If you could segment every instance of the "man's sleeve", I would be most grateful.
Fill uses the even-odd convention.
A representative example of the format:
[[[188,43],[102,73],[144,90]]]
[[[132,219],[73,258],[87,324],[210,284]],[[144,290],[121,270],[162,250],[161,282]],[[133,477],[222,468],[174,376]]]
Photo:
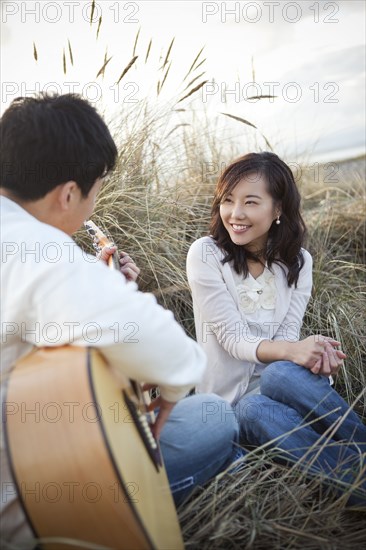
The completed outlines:
[[[176,401],[181,398],[200,381],[206,364],[206,356],[195,341],[186,335],[183,329],[176,321],[172,313],[159,305],[153,295],[138,291],[136,283],[126,284],[121,273],[109,270],[103,263],[91,264],[78,258],[75,264],[67,263],[50,268],[47,274],[42,272],[42,280],[35,289],[35,317],[40,323],[40,340],[36,345],[59,345],[70,344],[98,347],[116,371],[120,370],[126,376],[135,380],[160,385],[162,397],[170,401]]]

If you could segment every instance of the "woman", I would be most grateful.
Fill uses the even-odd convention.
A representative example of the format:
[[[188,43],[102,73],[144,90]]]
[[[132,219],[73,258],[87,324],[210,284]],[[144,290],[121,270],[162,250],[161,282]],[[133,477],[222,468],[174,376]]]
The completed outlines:
[[[197,339],[208,355],[208,367],[198,391],[213,392],[228,400],[233,406],[240,425],[241,440],[244,444],[259,445],[267,443],[279,449],[281,457],[302,461],[310,471],[322,473],[351,485],[357,483],[359,454],[366,451],[366,429],[358,417],[330,385],[329,376],[337,372],[345,356],[336,340],[319,335],[299,339],[301,325],[312,287],[312,257],[303,247],[306,230],[300,211],[300,196],[290,169],[276,154],[265,152],[248,154],[238,159],[225,169],[218,182],[213,201],[210,236],[199,239],[191,245],[187,259],[187,274],[192,293]],[[349,502],[359,502],[363,499],[353,495]]]

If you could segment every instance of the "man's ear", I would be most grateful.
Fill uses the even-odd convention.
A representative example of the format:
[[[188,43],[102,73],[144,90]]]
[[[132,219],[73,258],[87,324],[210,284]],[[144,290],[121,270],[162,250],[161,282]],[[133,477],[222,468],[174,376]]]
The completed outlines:
[[[63,210],[67,210],[72,206],[75,199],[80,197],[80,190],[76,182],[71,180],[59,186],[58,199],[60,205]]]

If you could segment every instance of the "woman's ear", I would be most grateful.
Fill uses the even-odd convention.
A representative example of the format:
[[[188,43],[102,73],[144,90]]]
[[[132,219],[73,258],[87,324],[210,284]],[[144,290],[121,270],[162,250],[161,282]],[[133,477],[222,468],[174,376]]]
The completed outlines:
[[[275,212],[276,218],[281,216],[282,212],[282,205],[281,203],[277,203],[275,208]]]

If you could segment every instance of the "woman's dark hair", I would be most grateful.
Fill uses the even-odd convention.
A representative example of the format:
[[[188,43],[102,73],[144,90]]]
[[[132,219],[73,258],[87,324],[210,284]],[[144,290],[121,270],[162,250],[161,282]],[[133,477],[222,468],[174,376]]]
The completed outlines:
[[[32,201],[41,198],[58,185],[73,180],[79,185],[83,198],[87,196],[96,179],[103,176],[114,167],[117,154],[116,146],[106,124],[91,104],[76,94],[54,95],[42,94],[35,98],[18,98],[13,101],[0,120],[0,130],[1,148],[0,157],[1,177],[0,186],[10,191],[20,199]]]
[[[226,254],[222,263],[233,261],[234,270],[239,274],[248,275],[247,259],[259,261],[257,257],[244,247],[233,243],[221,220],[220,211],[220,204],[239,182],[243,178],[249,175],[262,175],[267,183],[267,190],[273,199],[275,204],[281,208],[281,223],[278,225],[273,222],[270,228],[267,249],[265,253],[268,267],[275,263],[286,266],[288,270],[287,277],[288,285],[297,284],[299,273],[304,263],[303,255],[301,251],[306,235],[306,227],[300,212],[300,195],[290,168],[275,154],[268,152],[250,153],[236,160],[226,168],[220,177],[216,187],[212,209],[210,232],[220,248]]]

